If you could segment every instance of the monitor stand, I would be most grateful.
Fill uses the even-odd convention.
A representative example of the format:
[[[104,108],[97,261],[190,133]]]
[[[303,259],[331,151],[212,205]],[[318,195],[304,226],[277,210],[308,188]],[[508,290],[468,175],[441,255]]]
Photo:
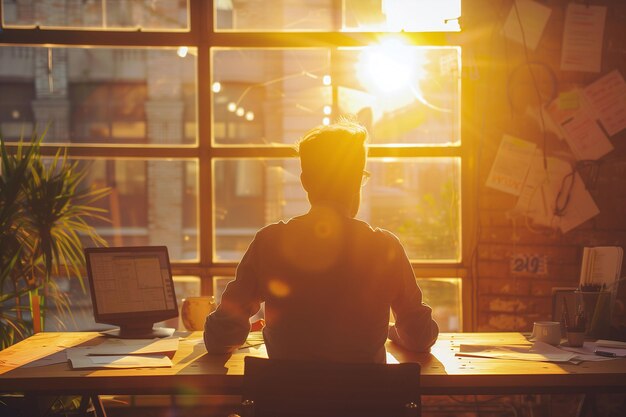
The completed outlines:
[[[120,328],[101,332],[103,335],[111,337],[126,339],[145,339],[162,338],[172,336],[175,330],[174,328],[156,327],[158,328],[153,327],[152,322],[148,325],[144,325],[138,326],[135,324],[131,326],[127,325],[121,325]]]

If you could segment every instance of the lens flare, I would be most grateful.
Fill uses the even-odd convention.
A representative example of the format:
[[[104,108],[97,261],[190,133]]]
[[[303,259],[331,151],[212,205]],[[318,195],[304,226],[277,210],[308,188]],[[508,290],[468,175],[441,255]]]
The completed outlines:
[[[270,293],[274,296],[278,298],[284,298],[288,296],[291,292],[290,288],[284,281],[277,279],[271,279],[268,283],[268,289]]]

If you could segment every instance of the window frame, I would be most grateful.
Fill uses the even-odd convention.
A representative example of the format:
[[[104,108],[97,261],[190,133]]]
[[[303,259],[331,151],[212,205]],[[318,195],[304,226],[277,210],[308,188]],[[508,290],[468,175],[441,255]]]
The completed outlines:
[[[295,150],[289,146],[281,147],[212,144],[212,117],[199,117],[212,114],[210,47],[236,47],[283,48],[303,46],[335,49],[341,47],[359,47],[366,46],[389,34],[385,32],[230,32],[216,31],[214,27],[214,10],[212,0],[190,0],[189,5],[189,31],[146,31],[71,29],[3,28],[0,32],[0,46],[82,46],[86,45],[108,47],[195,47],[197,52],[197,144],[193,146],[176,144],[154,147],[137,144],[120,147],[74,144],[67,149],[70,156],[85,158],[169,158],[194,159],[198,161],[198,261],[172,262],[172,270],[175,275],[189,275],[201,277],[201,294],[213,294],[213,276],[234,276],[237,262],[213,262],[214,227],[213,210],[213,160],[220,158],[291,158],[297,156]],[[409,146],[369,145],[368,157],[459,157],[461,161],[461,257],[460,262],[412,263],[417,278],[461,278],[462,306],[461,330],[473,331],[477,311],[472,269],[475,248],[477,217],[475,142],[464,123],[463,111],[467,106],[467,82],[461,82],[461,142],[459,146]],[[408,45],[459,46],[463,55],[462,39],[460,32],[405,32],[404,36]],[[53,155],[65,145],[42,144],[42,154]],[[333,101],[337,101],[337,88],[333,86]],[[3,13],[0,6],[0,24]]]

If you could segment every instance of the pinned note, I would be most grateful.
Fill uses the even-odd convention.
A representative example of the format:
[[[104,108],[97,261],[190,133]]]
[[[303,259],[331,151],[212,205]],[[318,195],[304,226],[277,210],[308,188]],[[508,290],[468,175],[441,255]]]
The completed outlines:
[[[563,70],[589,72],[600,72],[601,68],[602,46],[606,12],[607,8],[604,6],[598,6],[570,3],[567,8],[563,38],[563,42],[560,67]]]
[[[591,107],[583,91],[576,89],[566,93],[567,101],[571,103],[578,102],[578,106],[562,106],[562,102],[560,96],[549,104],[546,110],[546,113],[554,124],[558,127],[560,134],[564,137],[576,159],[581,160],[596,160],[611,152],[614,148],[602,127],[598,124],[596,113]]]
[[[500,143],[498,151],[487,180],[486,185],[492,188],[515,195],[520,195],[527,175],[536,146],[536,144],[508,135],[504,135]]]
[[[512,7],[503,27],[503,32],[506,37],[510,39],[525,45],[530,49],[535,50],[541,38],[542,34],[551,14],[551,8],[531,0],[516,0]]]
[[[584,88],[583,93],[586,100],[602,126],[609,136],[613,136],[626,128],[626,84],[622,75],[618,70],[614,70],[595,81]]]

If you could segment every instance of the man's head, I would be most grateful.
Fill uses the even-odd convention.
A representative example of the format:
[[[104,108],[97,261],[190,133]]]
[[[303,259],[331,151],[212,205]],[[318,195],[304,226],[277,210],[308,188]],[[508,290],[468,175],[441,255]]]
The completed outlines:
[[[355,216],[359,208],[361,183],[366,160],[366,152],[365,143],[367,139],[367,132],[364,127],[354,122],[345,120],[326,126],[320,126],[313,129],[306,134],[299,143],[298,147],[302,171],[301,178],[303,186],[308,194],[309,200],[313,205],[323,202],[327,202],[338,205],[346,209],[351,216]]]

